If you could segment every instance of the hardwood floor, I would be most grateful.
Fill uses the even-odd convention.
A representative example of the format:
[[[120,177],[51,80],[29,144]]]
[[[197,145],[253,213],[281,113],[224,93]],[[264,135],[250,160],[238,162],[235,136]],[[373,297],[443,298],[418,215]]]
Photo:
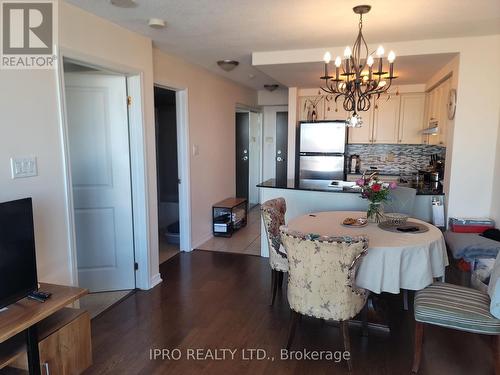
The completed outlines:
[[[161,266],[163,283],[150,291],[135,293],[92,321],[94,365],[84,374],[328,374],[348,374],[345,362],[302,360],[280,360],[280,349],[285,348],[290,314],[285,297],[286,288],[279,292],[273,308],[269,307],[270,271],[267,258],[203,251],[182,253]],[[392,334],[385,334],[371,331],[369,338],[363,338],[355,326],[350,329],[353,370],[352,374],[389,375],[410,374],[413,354],[413,321],[411,312],[403,312],[401,298],[390,295],[384,298],[391,310]],[[429,326],[425,333],[420,375],[458,375],[493,374],[492,358],[487,341],[479,336]],[[298,326],[291,350],[342,350],[342,339],[338,326],[304,317]],[[239,349],[234,360],[186,360],[186,350],[197,349]],[[184,357],[180,360],[150,360],[151,348],[180,349]],[[241,350],[245,348],[258,348],[266,350],[266,357],[274,356],[275,360],[242,360]]]

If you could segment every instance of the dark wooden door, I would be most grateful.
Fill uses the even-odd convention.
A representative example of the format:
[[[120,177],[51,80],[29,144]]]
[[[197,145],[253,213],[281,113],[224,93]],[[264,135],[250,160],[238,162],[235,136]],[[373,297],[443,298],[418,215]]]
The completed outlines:
[[[249,113],[236,113],[236,197],[248,199],[249,193],[249,119]]]
[[[277,183],[286,183],[287,177],[288,149],[288,112],[276,112],[276,153],[275,157],[276,163],[276,179]]]

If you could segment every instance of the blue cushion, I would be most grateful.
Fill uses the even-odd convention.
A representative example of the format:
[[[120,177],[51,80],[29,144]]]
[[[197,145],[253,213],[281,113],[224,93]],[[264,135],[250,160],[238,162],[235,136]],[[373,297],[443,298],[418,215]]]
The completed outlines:
[[[490,299],[487,293],[464,287],[445,283],[437,282],[418,292],[415,297],[415,320],[419,322],[431,324],[464,331],[483,334],[496,335],[500,334],[500,320],[491,315],[490,310]]]

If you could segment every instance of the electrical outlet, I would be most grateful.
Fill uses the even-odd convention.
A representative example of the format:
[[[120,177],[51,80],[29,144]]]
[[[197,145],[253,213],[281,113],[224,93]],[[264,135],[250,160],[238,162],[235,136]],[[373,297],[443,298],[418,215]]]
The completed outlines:
[[[33,177],[38,175],[37,168],[37,161],[36,157],[13,157],[9,160],[11,160],[11,175],[12,179],[22,178],[29,177]]]

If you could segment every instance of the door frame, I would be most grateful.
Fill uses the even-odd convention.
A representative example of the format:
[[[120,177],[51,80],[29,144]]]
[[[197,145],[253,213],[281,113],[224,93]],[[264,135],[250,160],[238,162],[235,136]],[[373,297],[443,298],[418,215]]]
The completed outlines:
[[[246,112],[250,113],[251,112],[255,113],[259,115],[259,120],[261,139],[259,150],[260,165],[259,168],[259,182],[263,182],[264,158],[264,146],[265,142],[264,131],[264,118],[263,109],[260,107],[254,107],[242,104],[236,104],[235,113],[240,112]],[[261,200],[261,191],[259,188],[259,203]],[[234,185],[236,190],[236,182]]]
[[[191,242],[191,212],[190,189],[190,163],[189,140],[188,102],[188,89],[175,88],[155,82],[154,87],[176,92],[176,122],[177,144],[178,177],[181,182],[179,185],[179,224],[180,246],[180,251],[189,252],[193,250]]]
[[[56,71],[59,120],[63,159],[63,175],[65,183],[66,218],[69,243],[68,255],[71,272],[72,284],[77,286],[79,282],[78,277],[76,239],[72,182],[69,152],[69,140],[65,91],[63,59],[68,59],[89,67],[94,67],[126,76],[128,95],[134,99],[128,109],[129,123],[129,140],[132,195],[132,214],[134,230],[134,255],[138,268],[135,273],[135,284],[136,288],[147,290],[161,282],[160,274],[153,274],[154,271],[151,266],[150,242],[149,197],[149,192],[145,131],[143,83],[144,79],[142,72],[130,67],[117,64],[91,56],[60,47]]]

